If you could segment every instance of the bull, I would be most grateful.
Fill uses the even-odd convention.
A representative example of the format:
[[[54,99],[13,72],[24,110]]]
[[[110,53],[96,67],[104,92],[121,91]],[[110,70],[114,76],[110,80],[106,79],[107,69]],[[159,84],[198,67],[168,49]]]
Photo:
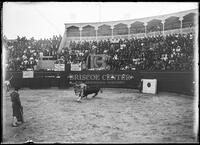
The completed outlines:
[[[101,92],[103,92],[101,88],[99,87],[92,86],[84,85],[84,87],[81,86],[81,84],[76,84],[75,83],[74,88],[75,95],[79,97],[77,101],[81,102],[80,101],[81,99],[85,97],[87,100],[87,96],[91,94],[95,94],[91,97],[93,98],[98,95],[99,92],[103,93]]]

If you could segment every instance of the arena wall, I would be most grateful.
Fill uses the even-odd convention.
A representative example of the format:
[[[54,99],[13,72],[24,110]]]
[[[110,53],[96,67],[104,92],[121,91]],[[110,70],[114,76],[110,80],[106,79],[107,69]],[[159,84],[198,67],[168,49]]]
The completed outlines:
[[[49,72],[34,72],[34,78],[23,78],[22,72],[11,72],[11,71],[7,73],[7,77],[10,77],[12,74],[14,77],[11,81],[11,85],[14,86],[12,87],[17,86],[21,88],[28,88],[37,89],[56,87],[62,88],[66,88],[70,87],[70,82],[80,81],[83,80],[87,82],[88,84],[97,85],[104,88],[127,88],[138,89],[138,83],[139,79],[143,78],[144,79],[157,79],[158,85],[158,92],[161,91],[172,92],[184,94],[193,94],[194,90],[193,84],[194,80],[194,73],[192,72],[146,72],[124,71],[80,71],[72,72],[68,71],[56,72],[55,71]],[[112,79],[111,75],[114,75],[116,79]],[[73,75],[76,79],[69,78]],[[90,75],[93,77],[88,77],[83,75]],[[124,73],[125,77],[121,77]],[[107,76],[111,76],[107,79],[106,78]],[[91,75],[100,75],[98,76],[93,76]],[[82,75],[81,77],[79,76]]]

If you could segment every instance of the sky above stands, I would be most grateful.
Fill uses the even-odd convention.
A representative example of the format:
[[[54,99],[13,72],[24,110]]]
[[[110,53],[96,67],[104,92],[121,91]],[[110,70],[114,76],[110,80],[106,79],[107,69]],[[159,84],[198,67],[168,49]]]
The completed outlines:
[[[80,23],[95,22],[114,21],[141,18],[154,16],[168,14],[198,8],[198,3],[181,2],[173,2],[169,3],[165,2],[3,2],[3,24],[2,28],[3,30],[3,34],[9,39],[16,39],[18,35],[19,37],[25,36],[28,38],[34,37],[35,39],[46,38],[52,38],[53,35],[59,35],[63,36],[65,27],[64,28],[64,23]]]

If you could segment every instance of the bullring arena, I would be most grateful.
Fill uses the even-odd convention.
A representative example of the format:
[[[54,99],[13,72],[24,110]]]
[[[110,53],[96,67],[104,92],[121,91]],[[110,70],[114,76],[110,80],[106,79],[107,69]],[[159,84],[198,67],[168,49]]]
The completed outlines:
[[[25,123],[17,128],[13,128],[11,125],[12,115],[10,97],[5,97],[5,105],[6,111],[4,119],[4,138],[5,143],[22,143],[31,140],[35,142],[68,142],[75,143],[79,142],[84,143],[106,142],[113,143],[128,143],[132,142],[136,143],[147,142],[159,142],[163,143],[170,142],[195,142],[194,125],[194,118],[195,114],[194,109],[194,97],[192,96],[163,92],[156,95],[138,93],[138,90],[128,89],[112,89],[107,88],[95,98],[91,98],[91,94],[87,99],[83,99],[82,103],[77,103],[74,93],[72,88],[65,90],[54,89],[53,89],[44,90],[44,89],[37,90],[24,89],[19,91],[23,106],[25,111],[24,113]]]
[[[197,9],[190,10],[166,15],[130,20],[126,20],[96,23],[66,23],[63,37],[53,37],[52,46],[49,42],[40,40],[35,44],[24,37],[19,37],[15,40],[5,40],[5,50],[13,53],[7,53],[8,59],[6,63],[3,76],[5,80],[10,82],[11,86],[10,90],[6,90],[5,82],[2,85],[3,90],[2,97],[3,122],[2,143],[23,143],[27,142],[42,143],[195,143],[199,142],[198,135],[198,104],[197,87],[198,83],[196,73],[197,60],[193,57],[196,52],[195,47],[197,43],[196,32],[198,25],[196,24],[197,14]],[[13,114],[11,98],[11,94],[17,86],[19,95],[23,109],[24,122],[16,127],[12,127]],[[93,98],[91,93],[87,98],[83,98],[78,103],[74,90],[74,84],[83,82],[89,86],[99,86],[102,90],[97,96]],[[19,45],[22,49],[22,54],[15,53],[15,47],[19,49]],[[20,55],[15,58],[16,54]],[[44,47],[41,51],[40,47]],[[28,56],[31,57],[29,61]]]

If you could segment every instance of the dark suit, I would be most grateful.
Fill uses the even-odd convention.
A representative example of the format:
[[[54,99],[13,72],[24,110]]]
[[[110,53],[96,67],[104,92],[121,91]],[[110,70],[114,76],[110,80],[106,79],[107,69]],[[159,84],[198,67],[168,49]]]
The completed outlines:
[[[17,121],[22,121],[23,123],[23,107],[22,107],[18,92],[17,91],[13,91],[10,95],[11,97],[13,112],[13,117],[16,117],[17,119]]]

